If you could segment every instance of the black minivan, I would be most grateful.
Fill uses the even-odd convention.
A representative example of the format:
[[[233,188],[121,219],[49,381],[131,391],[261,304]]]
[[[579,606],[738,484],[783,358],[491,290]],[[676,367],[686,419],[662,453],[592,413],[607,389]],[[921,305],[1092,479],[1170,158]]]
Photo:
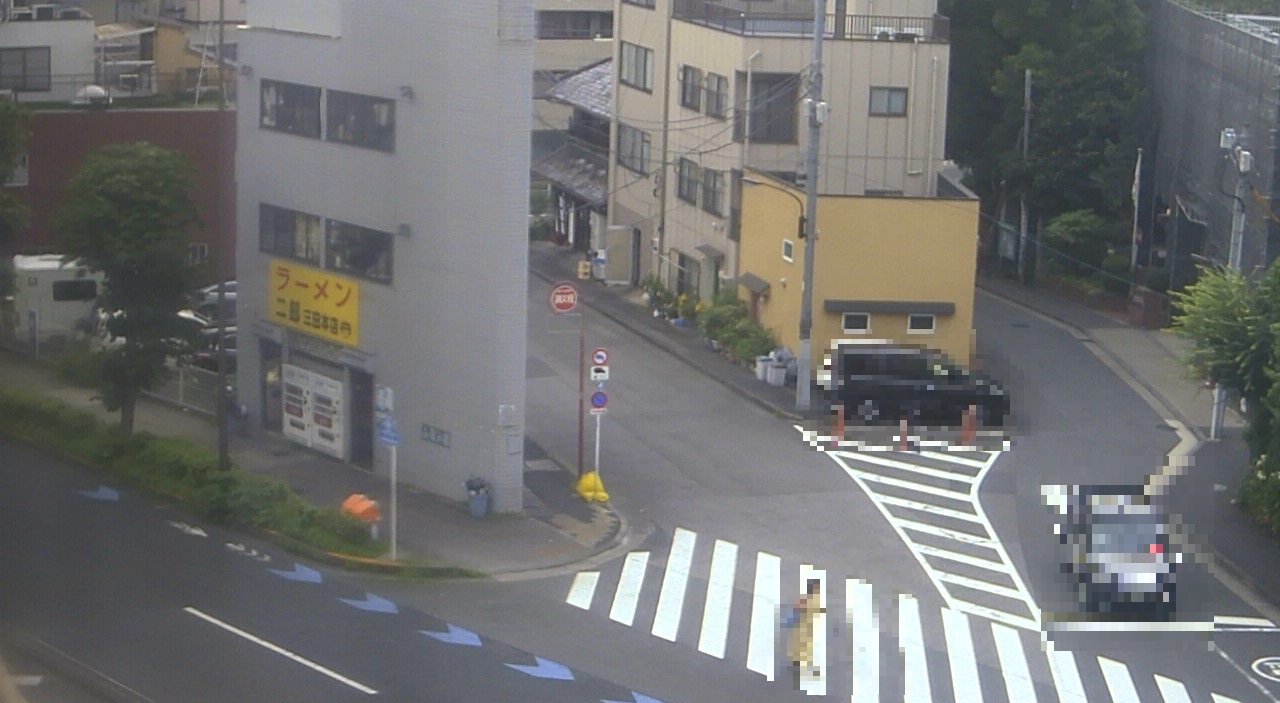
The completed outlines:
[[[1010,409],[1006,392],[991,379],[959,365],[940,352],[883,341],[842,340],[836,343],[824,361],[824,368],[817,375],[817,382],[830,408],[842,403],[847,422],[869,425],[895,425],[904,418],[914,427],[960,427],[965,413],[970,406],[976,406],[978,425],[982,427],[1001,427]]]

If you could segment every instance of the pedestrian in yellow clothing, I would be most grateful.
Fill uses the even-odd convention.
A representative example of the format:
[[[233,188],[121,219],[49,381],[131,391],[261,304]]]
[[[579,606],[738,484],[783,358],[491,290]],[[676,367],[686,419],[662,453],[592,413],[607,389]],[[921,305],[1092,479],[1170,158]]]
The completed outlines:
[[[806,592],[796,601],[788,620],[789,631],[787,644],[788,659],[795,668],[798,677],[807,673],[815,676],[819,674],[819,670],[813,659],[813,645],[818,615],[824,611],[821,602],[821,582],[818,578],[807,580]]]

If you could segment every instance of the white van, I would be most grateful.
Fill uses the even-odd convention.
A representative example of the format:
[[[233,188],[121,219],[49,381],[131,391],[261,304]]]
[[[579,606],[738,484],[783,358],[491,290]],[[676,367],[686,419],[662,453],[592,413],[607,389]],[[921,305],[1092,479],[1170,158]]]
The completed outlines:
[[[103,287],[103,276],[76,262],[64,263],[62,254],[32,255],[16,255],[13,259],[15,279],[14,312],[17,317],[19,339],[44,341],[57,336],[67,337],[92,333],[96,326],[95,306]]]

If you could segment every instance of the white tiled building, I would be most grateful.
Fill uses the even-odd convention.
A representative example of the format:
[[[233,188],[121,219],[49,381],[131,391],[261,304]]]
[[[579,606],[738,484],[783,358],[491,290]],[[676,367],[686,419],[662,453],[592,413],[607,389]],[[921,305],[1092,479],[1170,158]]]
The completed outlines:
[[[238,32],[240,63],[237,149],[239,392],[259,428],[282,432],[293,441],[385,474],[389,455],[376,436],[375,394],[381,386],[393,391],[400,480],[450,498],[464,499],[468,477],[489,481],[496,511],[521,510],[527,262],[526,244],[534,24],[531,0],[421,1],[255,0],[247,5],[247,26]]]

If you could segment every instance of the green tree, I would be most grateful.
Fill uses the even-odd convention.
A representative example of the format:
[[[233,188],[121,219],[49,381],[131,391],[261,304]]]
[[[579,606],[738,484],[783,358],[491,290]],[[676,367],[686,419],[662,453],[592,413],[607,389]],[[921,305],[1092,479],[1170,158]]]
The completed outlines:
[[[79,259],[104,274],[106,290],[103,302],[107,309],[121,311],[107,322],[111,335],[124,338],[124,343],[104,353],[104,372],[100,395],[108,410],[121,410],[121,427],[127,433],[132,433],[135,405],[141,392],[155,388],[168,376],[165,360],[175,352],[174,342],[192,333],[176,314],[184,305],[193,275],[187,253],[191,230],[200,224],[192,197],[192,167],[186,155],[145,143],[107,145],[89,154],[67,188],[66,199],[54,218],[61,248],[67,257]]]
[[[25,154],[29,140],[29,114],[23,105],[14,101],[0,101],[0,183],[8,183],[20,158]],[[24,205],[11,193],[0,191],[0,242],[10,239],[26,224],[28,214]]]

